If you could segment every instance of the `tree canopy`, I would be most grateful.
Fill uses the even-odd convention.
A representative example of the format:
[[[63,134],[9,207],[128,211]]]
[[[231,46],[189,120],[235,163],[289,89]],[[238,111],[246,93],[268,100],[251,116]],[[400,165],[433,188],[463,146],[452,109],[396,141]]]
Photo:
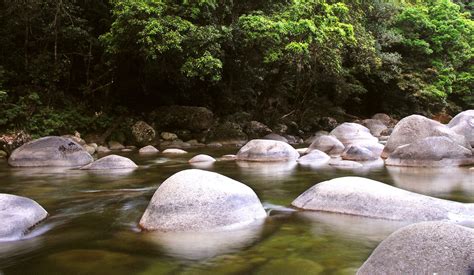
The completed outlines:
[[[411,113],[433,114],[441,111],[452,112],[474,107],[474,22],[472,18],[473,4],[469,1],[432,0],[428,1],[377,1],[274,0],[269,1],[189,0],[109,0],[29,0],[29,1],[0,1],[0,114],[0,129],[25,128],[37,134],[48,134],[74,130],[102,128],[123,113],[140,116],[159,106],[176,104],[205,106],[222,116],[245,110],[271,124],[288,113],[301,124],[313,117],[326,115],[338,110],[361,116],[383,111],[399,116]]]

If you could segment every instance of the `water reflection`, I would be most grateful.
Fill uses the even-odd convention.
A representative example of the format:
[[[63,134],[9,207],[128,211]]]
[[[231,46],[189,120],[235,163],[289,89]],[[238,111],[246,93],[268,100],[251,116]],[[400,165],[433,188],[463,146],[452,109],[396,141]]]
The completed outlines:
[[[210,232],[151,232],[143,233],[146,239],[160,246],[167,255],[174,257],[187,260],[200,260],[212,258],[219,255],[236,252],[251,245],[259,239],[262,233],[264,220],[258,222],[244,228],[230,231]]]
[[[425,168],[403,167],[387,167],[388,172],[397,187],[418,193],[433,195],[442,195],[448,193],[459,191],[474,194],[474,173],[471,173],[468,168],[457,167],[443,168]]]
[[[293,161],[283,162],[251,162],[237,161],[236,163],[239,168],[241,173],[258,177],[262,180],[272,180],[270,181],[280,180],[282,181],[289,177],[294,173],[297,166],[297,162]]]
[[[311,222],[312,226],[312,231],[315,236],[325,233],[337,233],[347,239],[377,243],[381,241],[396,230],[411,223],[408,222],[392,221],[380,219],[375,219],[351,215],[339,214],[315,211],[304,211],[296,213],[296,216]]]

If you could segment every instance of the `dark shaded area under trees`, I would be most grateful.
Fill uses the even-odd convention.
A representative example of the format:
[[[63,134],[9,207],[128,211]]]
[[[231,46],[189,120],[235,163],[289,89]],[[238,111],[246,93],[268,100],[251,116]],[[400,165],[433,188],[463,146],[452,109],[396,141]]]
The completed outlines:
[[[347,114],[365,117],[380,111],[399,116],[416,113],[431,115],[441,112],[452,113],[474,107],[474,23],[472,15],[474,5],[469,1],[436,0],[430,1],[329,1],[308,0],[278,1],[187,0],[183,1],[51,0],[36,0],[10,1],[2,0],[0,6],[0,132],[22,128],[35,135],[63,134],[74,132],[103,132],[120,118],[146,119],[149,113],[159,106],[178,105],[205,106],[221,117],[242,111],[250,113],[255,119],[271,125],[278,123],[282,117],[296,122],[302,129],[313,131],[315,127],[310,122],[320,117]]]

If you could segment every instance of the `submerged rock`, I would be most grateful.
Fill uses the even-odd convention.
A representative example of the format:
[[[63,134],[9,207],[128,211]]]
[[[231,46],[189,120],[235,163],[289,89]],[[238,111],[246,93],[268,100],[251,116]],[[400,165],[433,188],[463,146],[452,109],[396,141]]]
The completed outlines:
[[[48,214],[38,203],[28,198],[7,194],[0,194],[0,219],[1,223],[0,230],[0,242],[18,240],[22,238],[27,231],[46,218]]]
[[[464,136],[469,143],[470,143],[471,147],[474,147],[474,110],[468,110],[463,112],[462,112],[457,115],[449,122],[447,126],[453,131],[458,134]]]
[[[133,161],[125,157],[120,156],[116,155],[109,155],[107,156],[99,159],[90,164],[85,166],[80,169],[85,170],[98,170],[119,169],[133,169],[138,167]]]
[[[139,154],[154,154],[159,153],[159,150],[154,147],[155,146],[149,145],[144,147],[143,147],[139,149]]]
[[[404,145],[397,148],[386,160],[386,165],[399,166],[418,166],[435,167],[456,166],[460,166],[474,164],[474,157],[472,151],[456,143],[447,137],[436,136],[422,139],[411,144]]]
[[[259,199],[252,189],[241,183],[216,173],[195,169],[178,172],[163,182],[156,191],[139,223],[144,230],[169,231],[220,231],[233,229],[245,226],[266,217],[266,213]]]
[[[474,229],[443,222],[424,222],[407,226],[394,232],[387,238],[376,248],[368,259],[356,273],[360,275],[367,274],[471,274],[474,269]]]
[[[273,140],[256,139],[249,141],[246,145],[241,148],[237,154],[237,160],[248,161],[259,161],[263,162],[284,161],[293,161],[299,159],[299,153],[293,147],[288,144],[284,142]]]
[[[202,154],[200,154],[195,156],[188,161],[189,163],[193,163],[210,162],[215,162],[216,160],[216,159],[208,155]]]
[[[341,154],[344,150],[345,147],[336,137],[328,135],[322,135],[317,138],[312,142],[307,151],[307,153],[308,153],[314,150],[319,150],[332,156],[337,156]]]
[[[51,136],[49,137],[45,137],[29,142],[14,150],[9,159],[8,162],[11,166],[20,167],[71,167],[82,166],[91,163],[93,160],[92,156],[82,148],[82,146],[71,140],[61,137]]]
[[[389,220],[406,221],[420,221],[449,220],[457,222],[474,221],[474,205],[439,199],[414,193],[393,187],[377,181],[359,177],[342,177],[323,182],[315,185],[306,191],[291,203],[294,206],[306,210],[323,211],[385,219]]]
[[[427,137],[436,137],[434,136],[446,137],[452,140],[458,144],[467,148],[471,149],[464,136],[459,135],[446,126],[438,122],[419,115],[412,115],[402,119],[395,127],[387,142],[382,154],[382,158],[386,158],[400,146],[413,143]]]

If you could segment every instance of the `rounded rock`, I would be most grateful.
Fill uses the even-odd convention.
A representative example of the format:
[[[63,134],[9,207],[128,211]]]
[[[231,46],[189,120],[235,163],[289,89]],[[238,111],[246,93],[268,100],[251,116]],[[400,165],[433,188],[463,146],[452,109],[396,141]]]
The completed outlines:
[[[189,163],[193,163],[210,162],[215,162],[216,160],[216,159],[208,155],[202,154],[200,154],[195,156],[188,161]]]
[[[314,150],[319,150],[328,154],[329,155],[333,156],[337,156],[341,154],[344,150],[345,147],[336,137],[328,135],[324,135],[315,139],[309,147],[306,153],[308,153]]]
[[[28,198],[7,194],[0,194],[0,219],[1,223],[0,230],[0,242],[18,240],[22,238],[27,231],[46,218],[49,214],[38,203]]]
[[[195,169],[190,169],[179,172],[170,177],[161,184],[155,193],[140,221],[140,225],[144,230],[165,231],[224,231],[243,227],[266,217],[266,213],[260,201],[254,191],[247,186],[234,180],[216,173]]]
[[[310,188],[292,202],[292,205],[300,209],[316,211],[322,211],[399,221],[425,221],[448,220],[456,222],[474,221],[474,205],[439,199],[399,189],[374,180],[358,177],[342,177],[319,183]]]
[[[424,138],[411,144],[404,145],[397,148],[386,160],[386,165],[399,166],[411,166],[420,167],[418,166],[431,167],[461,166],[474,164],[474,157],[472,151],[456,143],[448,137],[439,136],[438,136]]]
[[[154,147],[155,146],[149,145],[144,147],[143,147],[139,149],[139,154],[154,154],[159,153],[159,150]]]
[[[453,131],[458,134],[464,136],[469,143],[470,143],[471,147],[474,147],[474,110],[468,110],[463,112],[462,112],[457,115],[449,122],[447,126]]]
[[[404,227],[396,231],[379,244],[367,260],[357,272],[358,275],[369,274],[471,274],[474,267],[474,230],[466,227],[444,222],[423,222]]]
[[[331,158],[330,156],[323,152],[319,150],[314,150],[309,153],[301,157],[297,160],[297,162],[303,165],[312,165],[316,166],[323,165],[327,163],[328,163]]]
[[[419,115],[411,115],[400,120],[395,127],[387,142],[381,157],[386,158],[400,146],[413,143],[427,137],[441,136],[449,138],[458,144],[467,148],[471,149],[469,144],[464,136],[459,135],[445,125],[438,122]]]
[[[341,142],[346,146],[350,144],[363,143],[377,143],[378,139],[371,134],[369,129],[362,125],[355,123],[350,123],[346,122],[336,127],[330,134],[334,136]]]
[[[256,139],[250,141],[245,145],[241,148],[237,154],[237,160],[248,161],[266,162],[281,161],[296,161],[299,157],[299,153],[293,147],[288,144],[284,142],[273,140]]]
[[[71,167],[82,166],[91,163],[93,160],[92,156],[82,148],[82,146],[71,140],[66,138],[54,136],[45,137],[29,142],[14,150],[9,159],[8,162],[11,166],[18,167]]]
[[[138,167],[133,161],[125,157],[120,156],[116,155],[109,155],[107,156],[99,159],[90,164],[85,166],[80,169],[85,170],[98,170],[119,169],[133,169]]]
[[[380,155],[375,153],[368,149],[364,147],[359,145],[353,144],[354,145],[349,145],[341,155],[342,159],[346,160],[359,161],[369,161],[376,160],[378,159]]]

